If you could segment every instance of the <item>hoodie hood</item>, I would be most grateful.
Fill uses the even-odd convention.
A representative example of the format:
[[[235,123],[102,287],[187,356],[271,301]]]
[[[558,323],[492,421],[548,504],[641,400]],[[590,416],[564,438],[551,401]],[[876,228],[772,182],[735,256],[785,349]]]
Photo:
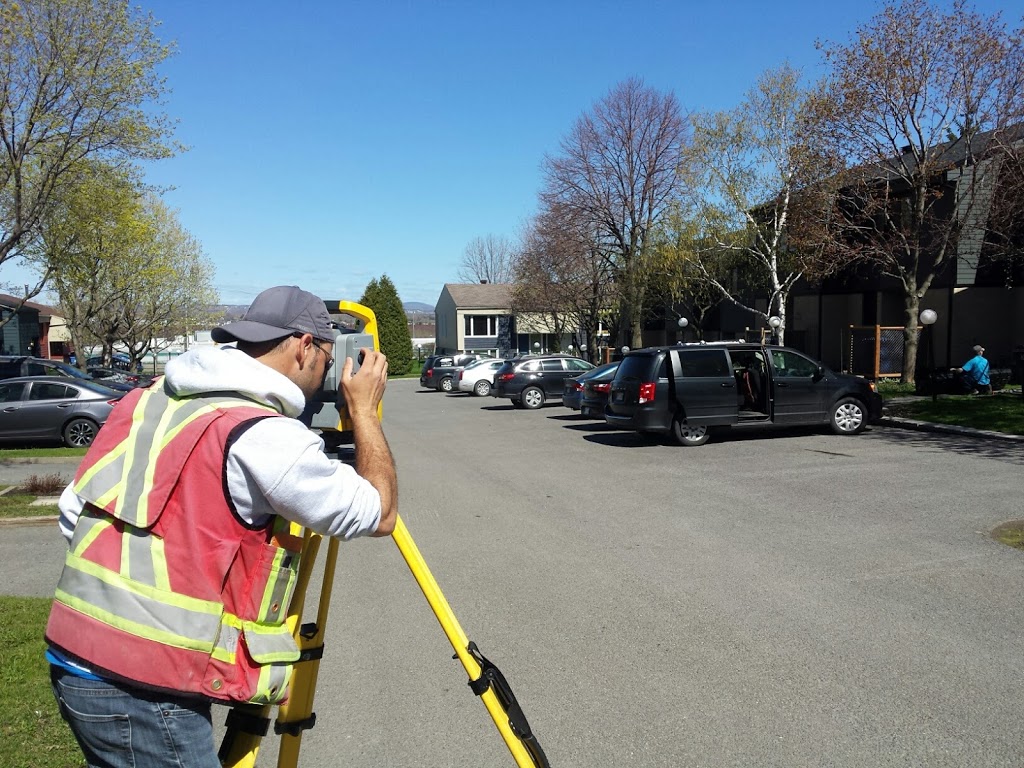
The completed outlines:
[[[172,394],[181,397],[230,392],[271,407],[286,416],[297,418],[305,408],[305,398],[300,388],[285,376],[233,347],[195,347],[168,362],[165,371],[165,385]]]

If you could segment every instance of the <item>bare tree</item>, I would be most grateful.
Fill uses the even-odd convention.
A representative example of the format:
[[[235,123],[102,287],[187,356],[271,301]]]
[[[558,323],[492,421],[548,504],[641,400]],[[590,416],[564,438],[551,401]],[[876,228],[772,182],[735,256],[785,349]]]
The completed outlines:
[[[578,346],[585,338],[588,342],[587,355],[592,362],[598,361],[598,331],[617,311],[617,298],[609,257],[596,246],[598,240],[586,224],[561,205],[537,214],[526,234],[512,294],[512,309],[517,313],[535,312],[549,318],[557,332],[571,332]]]
[[[514,276],[517,257],[517,249],[511,240],[503,236],[490,235],[474,238],[465,248],[457,275],[460,280],[469,283],[483,282],[494,283],[511,283]]]
[[[921,0],[888,3],[879,14],[857,29],[848,44],[820,43],[831,69],[816,102],[820,140],[848,161],[850,168],[836,192],[836,223],[828,245],[845,261],[865,260],[879,266],[883,274],[896,279],[904,291],[904,381],[913,383],[916,366],[920,301],[935,278],[957,259],[980,247],[1004,149],[1023,115],[1024,83],[1021,65],[1022,30],[1008,31],[999,14],[983,17],[958,0],[945,12]]]
[[[174,150],[167,142],[172,125],[155,106],[166,89],[155,69],[172,51],[155,38],[153,18],[142,15],[123,0],[22,0],[0,4],[0,265],[20,256],[38,235],[39,224],[51,206],[77,184],[84,160],[103,158],[107,163],[166,157]],[[51,272],[52,264],[38,263],[41,279],[35,287],[25,287],[26,299],[40,292]]]
[[[649,277],[645,268],[649,235],[679,190],[681,181],[677,172],[688,137],[688,128],[675,95],[646,87],[640,79],[629,79],[617,85],[587,113],[580,117],[561,145],[561,154],[545,159],[546,184],[541,196],[544,206],[564,209],[594,233],[594,249],[609,256],[625,321],[631,329],[631,346],[641,346]]]
[[[688,266],[697,279],[716,289],[721,297],[767,321],[773,315],[780,318],[779,341],[784,340],[788,296],[795,283],[811,269],[817,274],[829,271],[820,248],[812,247],[810,232],[798,244],[790,228],[797,204],[809,205],[815,184],[838,169],[807,146],[806,93],[800,86],[800,72],[788,65],[764,73],[735,110],[694,116],[694,144],[687,163],[693,174],[691,203],[697,231],[692,236]],[[745,280],[726,283],[724,266],[739,268]],[[764,299],[767,310],[756,309],[746,296]]]

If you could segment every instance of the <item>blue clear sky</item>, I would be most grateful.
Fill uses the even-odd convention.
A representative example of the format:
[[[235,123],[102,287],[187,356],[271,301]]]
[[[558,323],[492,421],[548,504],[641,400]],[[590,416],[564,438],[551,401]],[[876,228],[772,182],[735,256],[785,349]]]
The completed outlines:
[[[513,237],[535,210],[544,153],[555,153],[575,120],[620,81],[635,75],[657,89],[674,92],[686,110],[733,108],[762,71],[788,60],[814,79],[822,73],[815,39],[842,40],[880,7],[876,2],[636,0],[560,0],[504,2],[485,0],[386,0],[374,1],[140,0],[161,21],[160,38],[175,41],[178,52],[163,68],[170,90],[165,111],[180,120],[177,136],[190,150],[148,169],[149,182],[175,186],[165,197],[217,267],[215,284],[223,303],[247,304],[260,290],[274,284],[295,283],[330,299],[358,299],[370,278],[388,274],[404,300],[434,304],[444,283],[455,281],[461,255],[470,239],[491,233]],[[1002,9],[1011,25],[1020,17],[1024,3],[981,1],[975,7],[987,13]]]

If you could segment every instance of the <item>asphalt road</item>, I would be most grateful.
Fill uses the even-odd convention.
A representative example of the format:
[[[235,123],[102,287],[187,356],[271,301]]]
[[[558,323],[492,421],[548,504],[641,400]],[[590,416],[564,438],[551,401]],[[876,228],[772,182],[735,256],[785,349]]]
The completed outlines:
[[[553,766],[758,766],[1019,766],[1024,728],[1020,714],[1024,555],[988,538],[993,526],[1022,515],[1024,445],[882,428],[849,439],[814,430],[737,435],[688,450],[608,429],[553,405],[534,412],[514,410],[503,400],[420,391],[414,379],[389,383],[384,424],[399,465],[402,515],[467,634],[507,674]],[[394,545],[389,540],[365,540],[342,545],[317,696],[318,726],[303,739],[302,766],[514,766]],[[51,594],[64,546],[53,527],[4,527],[0,539],[0,576],[9,594]],[[268,738],[259,764],[274,765],[274,741]]]

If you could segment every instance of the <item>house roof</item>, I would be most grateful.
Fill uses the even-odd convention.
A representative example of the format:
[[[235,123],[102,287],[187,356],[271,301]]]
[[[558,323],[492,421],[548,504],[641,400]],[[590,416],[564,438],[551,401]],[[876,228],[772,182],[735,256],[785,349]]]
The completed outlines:
[[[52,317],[54,316],[61,317],[62,313],[59,309],[46,305],[30,301],[25,301],[24,306],[38,311],[42,317]],[[21,297],[0,293],[0,306],[11,308],[18,306],[22,301]]]
[[[512,285],[505,283],[473,283],[471,284],[445,284],[445,288],[452,298],[458,308],[500,308],[507,309],[511,307],[511,297]]]

